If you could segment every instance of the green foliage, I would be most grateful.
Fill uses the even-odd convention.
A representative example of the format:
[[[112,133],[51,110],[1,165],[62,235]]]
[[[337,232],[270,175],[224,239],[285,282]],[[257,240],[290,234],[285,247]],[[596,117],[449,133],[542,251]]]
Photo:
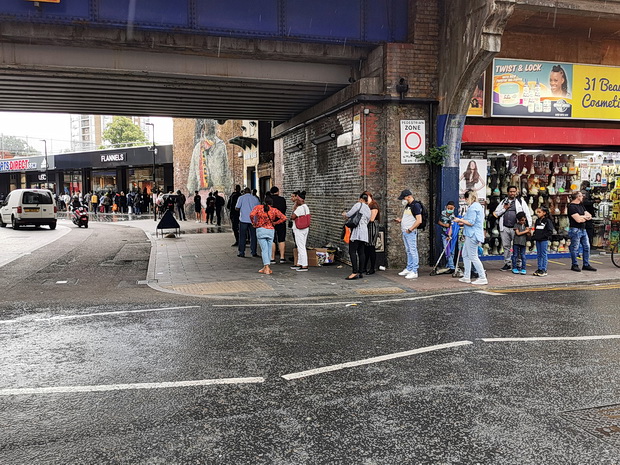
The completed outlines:
[[[0,138],[0,151],[9,152],[16,156],[26,156],[39,155],[40,152],[28,145],[27,141],[19,137],[2,135]]]
[[[434,146],[429,147],[428,151],[424,154],[419,155],[417,158],[421,160],[432,165],[443,166],[445,162],[445,159],[448,155],[448,145],[443,145],[438,147]]]
[[[103,134],[103,139],[111,145],[115,147],[126,147],[142,145],[146,145],[148,142],[146,134],[141,129],[139,126],[132,122],[130,118],[122,116],[114,116],[112,122],[106,126],[106,128]]]

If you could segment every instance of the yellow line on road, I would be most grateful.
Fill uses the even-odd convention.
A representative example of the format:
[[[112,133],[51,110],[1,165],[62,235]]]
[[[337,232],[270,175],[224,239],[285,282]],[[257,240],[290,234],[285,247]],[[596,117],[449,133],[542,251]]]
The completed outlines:
[[[540,287],[532,288],[534,287],[511,289],[495,289],[489,290],[489,292],[504,293],[517,293],[534,292],[549,291],[590,290],[601,290],[620,289],[620,284],[613,284],[594,286],[596,285],[588,284],[590,285],[574,286],[552,287]]]
[[[560,262],[559,262],[552,260],[548,260],[549,263],[552,263],[564,266],[567,264]]]

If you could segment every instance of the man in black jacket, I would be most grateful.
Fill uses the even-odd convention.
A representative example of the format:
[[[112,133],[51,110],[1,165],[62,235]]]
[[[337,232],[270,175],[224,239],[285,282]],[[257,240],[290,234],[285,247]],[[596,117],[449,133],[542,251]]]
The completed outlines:
[[[214,194],[215,200],[215,204],[217,223],[218,226],[221,226],[222,214],[222,208],[223,208],[225,204],[224,197],[220,196],[218,191],[215,191]]]
[[[232,226],[233,231],[235,238],[235,242],[232,247],[238,246],[239,240],[239,211],[236,210],[236,204],[238,199],[241,195],[241,189],[240,185],[236,185],[234,191],[229,198],[227,205],[228,211],[229,209]]]
[[[274,241],[272,246],[271,263],[275,265],[276,248],[279,248],[280,259],[280,263],[286,263],[285,254],[286,228],[286,222],[278,224],[274,225]],[[273,202],[273,206],[286,216],[286,201],[283,197],[279,195],[279,187],[273,186],[270,191]]]

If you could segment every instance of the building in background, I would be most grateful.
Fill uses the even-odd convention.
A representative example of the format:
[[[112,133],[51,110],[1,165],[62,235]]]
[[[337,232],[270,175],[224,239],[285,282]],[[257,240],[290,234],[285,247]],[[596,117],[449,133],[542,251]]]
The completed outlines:
[[[108,145],[103,138],[103,134],[106,128],[113,120],[113,116],[109,115],[81,115],[71,114],[71,148],[73,152],[95,150]],[[148,117],[129,117],[134,124],[138,125],[143,132],[148,135],[146,124],[150,121]]]

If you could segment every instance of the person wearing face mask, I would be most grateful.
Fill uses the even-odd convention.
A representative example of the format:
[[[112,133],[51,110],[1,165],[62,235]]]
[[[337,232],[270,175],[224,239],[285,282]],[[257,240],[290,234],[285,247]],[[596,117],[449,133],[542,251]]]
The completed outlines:
[[[464,193],[464,199],[468,206],[467,212],[463,218],[455,217],[453,221],[464,227],[464,233],[465,240],[462,247],[462,253],[464,264],[464,276],[458,281],[479,285],[484,285],[488,284],[485,271],[478,255],[478,248],[480,244],[484,242],[484,231],[483,227],[484,219],[484,209],[477,200],[477,195],[475,191],[469,190]],[[471,279],[472,265],[478,273],[479,277],[473,281]]]
[[[404,210],[402,216],[393,220],[400,223],[401,227],[403,240],[407,257],[407,266],[398,274],[408,279],[414,279],[418,277],[419,257],[417,247],[417,242],[418,228],[422,222],[422,209],[419,202],[414,202],[413,194],[409,189],[403,190],[398,198],[402,203]]]
[[[452,201],[448,201],[445,208],[441,213],[440,219],[437,224],[442,227],[442,242],[445,251],[448,243],[452,240],[451,233],[451,226],[453,221],[455,217],[454,210],[455,212],[455,203]],[[455,270],[453,252],[451,249],[450,255],[446,257],[446,265],[449,270],[450,274],[453,274]]]

